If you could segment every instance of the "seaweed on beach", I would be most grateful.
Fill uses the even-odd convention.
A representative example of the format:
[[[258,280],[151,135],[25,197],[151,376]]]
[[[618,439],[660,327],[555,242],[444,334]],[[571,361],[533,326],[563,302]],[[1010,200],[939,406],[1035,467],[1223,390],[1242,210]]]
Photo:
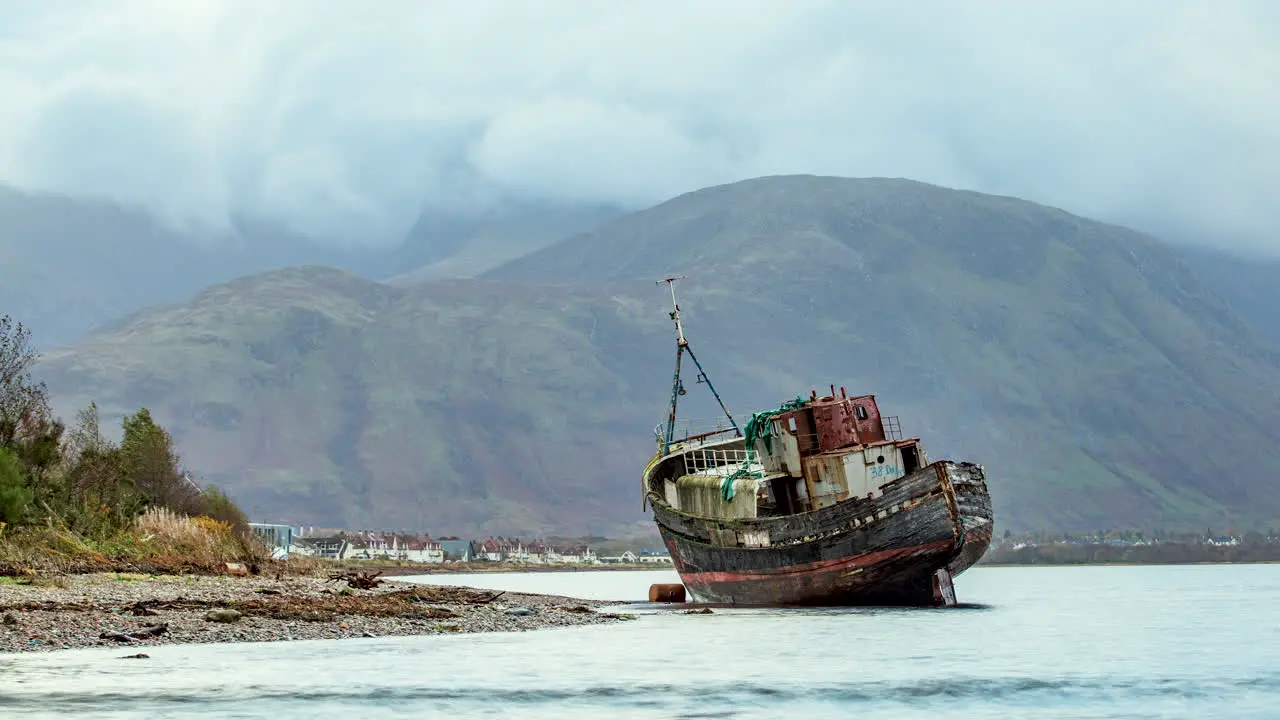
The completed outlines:
[[[365,594],[328,593],[317,596],[276,594],[241,600],[202,600],[182,598],[141,600],[120,608],[121,613],[137,617],[154,616],[160,611],[183,611],[228,608],[236,610],[246,616],[256,616],[282,620],[327,621],[342,615],[431,619],[456,618],[459,612],[440,605],[487,605],[502,594],[455,587],[424,586],[396,591]],[[29,601],[0,606],[0,611],[86,611],[103,610],[103,606],[79,602]]]

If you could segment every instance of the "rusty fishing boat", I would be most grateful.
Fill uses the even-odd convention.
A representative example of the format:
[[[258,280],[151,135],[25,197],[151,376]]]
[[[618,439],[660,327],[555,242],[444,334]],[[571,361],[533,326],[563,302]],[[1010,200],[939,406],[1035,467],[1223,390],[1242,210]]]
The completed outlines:
[[[659,450],[643,470],[643,493],[682,582],[693,602],[735,605],[878,606],[947,606],[957,604],[951,579],[979,561],[991,542],[994,518],[982,466],[968,462],[929,459],[920,438],[903,437],[898,417],[882,415],[874,395],[852,395],[832,385],[828,394],[800,396],[775,409],[754,413],[741,429],[693,353],[684,333],[674,287],[677,276],[659,282],[669,285],[678,346],[668,419],[655,429]],[[728,422],[715,429],[676,437],[677,403],[685,393],[680,363],[687,354],[697,369],[697,383],[707,385]]]

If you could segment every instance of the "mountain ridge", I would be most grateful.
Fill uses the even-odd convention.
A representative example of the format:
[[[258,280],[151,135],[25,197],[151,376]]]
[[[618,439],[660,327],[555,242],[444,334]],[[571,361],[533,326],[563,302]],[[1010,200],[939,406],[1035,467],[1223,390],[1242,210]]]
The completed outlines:
[[[978,460],[988,466],[999,522],[1014,528],[1088,530],[1113,524],[1189,527],[1228,521],[1266,524],[1280,516],[1276,495],[1259,477],[1280,469],[1258,452],[1278,418],[1271,388],[1280,387],[1274,353],[1162,243],[1149,236],[1012,198],[959,192],[925,184],[792,176],[757,179],[692,193],[577,235],[473,278],[394,288],[361,279],[283,271],[133,321],[127,328],[50,355],[41,366],[56,393],[76,404],[107,388],[107,405],[124,409],[144,401],[232,489],[274,516],[291,508],[309,523],[445,526],[459,532],[605,532],[642,523],[634,478],[653,450],[649,429],[662,418],[670,381],[671,328],[657,276],[683,268],[682,305],[698,355],[735,411],[766,407],[829,383],[876,393],[909,434],[922,435],[933,456]],[[1248,457],[1257,467],[1237,476],[1222,473],[1216,457]],[[690,411],[715,416],[714,405],[691,398]],[[1192,450],[1207,443],[1216,449],[1212,458]]]

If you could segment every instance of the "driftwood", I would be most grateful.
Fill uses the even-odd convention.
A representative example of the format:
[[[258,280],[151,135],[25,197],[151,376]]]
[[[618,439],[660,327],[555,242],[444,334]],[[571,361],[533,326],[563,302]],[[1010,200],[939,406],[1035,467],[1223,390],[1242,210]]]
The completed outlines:
[[[135,642],[145,639],[157,637],[167,632],[168,628],[167,623],[160,623],[160,624],[143,628],[137,632],[129,633],[110,631],[104,632],[100,635],[100,639],[105,639],[114,640],[118,642]]]
[[[135,617],[151,616],[155,616],[159,614],[149,607],[147,601],[138,601],[124,609]]]
[[[505,595],[506,591],[494,592],[486,592],[460,587],[423,585],[410,590],[398,591],[394,594],[403,595],[412,602],[423,603],[442,603],[476,605],[486,605]]]
[[[381,571],[371,573],[351,570],[348,571],[331,573],[329,579],[330,582],[345,581],[349,587],[357,589],[364,589],[366,590],[375,588],[382,584],[385,580],[380,579]]]

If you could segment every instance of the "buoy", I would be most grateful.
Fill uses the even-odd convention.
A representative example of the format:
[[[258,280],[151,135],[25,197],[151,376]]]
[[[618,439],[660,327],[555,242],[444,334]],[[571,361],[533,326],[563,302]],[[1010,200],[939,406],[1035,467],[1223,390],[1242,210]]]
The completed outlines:
[[[649,602],[680,603],[685,602],[685,587],[681,584],[652,584],[649,590]]]

